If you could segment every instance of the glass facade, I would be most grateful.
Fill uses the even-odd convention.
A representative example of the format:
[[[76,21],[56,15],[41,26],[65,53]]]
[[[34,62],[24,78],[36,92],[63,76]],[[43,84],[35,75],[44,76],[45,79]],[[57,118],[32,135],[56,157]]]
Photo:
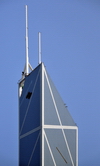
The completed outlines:
[[[23,87],[19,96],[19,166],[67,166],[78,166],[78,148],[77,150],[78,144],[78,135],[78,129],[66,107],[51,79],[46,70],[43,63],[41,63],[37,68],[32,71],[29,75],[25,77],[24,81],[20,82],[19,84],[19,88]]]

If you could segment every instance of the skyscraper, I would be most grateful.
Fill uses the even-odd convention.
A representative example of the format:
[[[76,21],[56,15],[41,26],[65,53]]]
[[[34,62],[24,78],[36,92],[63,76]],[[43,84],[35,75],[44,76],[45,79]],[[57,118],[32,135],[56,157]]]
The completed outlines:
[[[77,166],[78,163],[77,156],[78,158],[77,145],[78,144],[77,139],[78,129],[62,100],[52,81],[45,68],[43,63],[41,63],[27,76],[20,82],[19,83],[20,94],[19,99],[19,110],[20,128],[19,132],[20,132],[19,150],[20,162],[19,166],[52,166],[54,165],[59,166],[63,165],[64,166],[68,165],[69,166]]]
[[[26,54],[26,60],[27,60],[24,72],[22,78],[19,82],[19,166],[78,166],[78,129],[68,110],[58,92],[49,75],[46,70],[44,64],[40,62],[38,66],[33,70],[28,61],[28,54]],[[31,72],[28,73],[27,70],[30,66]],[[27,46],[27,39],[26,44]]]

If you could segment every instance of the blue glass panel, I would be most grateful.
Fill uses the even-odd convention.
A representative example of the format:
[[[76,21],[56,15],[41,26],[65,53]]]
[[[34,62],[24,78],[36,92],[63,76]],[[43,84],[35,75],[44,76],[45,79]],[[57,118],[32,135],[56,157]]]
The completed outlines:
[[[35,82],[37,76],[41,68],[40,64],[39,66],[36,67],[25,79],[24,85],[21,97],[20,98],[20,103],[22,101],[24,96],[25,96],[27,90],[32,80],[32,82]]]
[[[64,137],[62,133],[62,130],[60,129],[45,129],[49,144],[51,148],[52,153],[55,160],[57,166],[66,166],[66,165],[70,166],[72,165],[68,150],[65,142]],[[45,154],[44,154],[47,159],[49,157],[47,151],[46,153],[46,148],[45,150]],[[45,163],[48,165],[49,165],[49,163]]]
[[[20,140],[20,159],[19,166],[27,166],[29,164],[30,166],[34,165],[35,166],[40,166],[40,137],[39,132],[41,131],[38,131],[34,132],[35,133],[29,135],[25,137]],[[34,148],[35,146],[35,150]],[[33,152],[34,150],[34,154]]]
[[[30,99],[29,101],[26,97],[27,95],[27,93],[32,91],[37,78],[39,76],[40,70],[41,69],[40,65],[30,73],[25,79],[24,85],[23,89],[22,94],[19,101],[19,108],[20,122],[20,129],[21,127],[23,122],[24,116],[25,118],[26,111],[28,107],[29,103]]]
[[[40,84],[40,69],[41,69],[39,65],[34,71],[30,73],[30,75],[26,77],[22,95],[20,101],[20,123],[21,135],[39,126],[40,126],[40,87],[41,89]],[[29,97],[27,97],[30,92],[31,96]]]
[[[74,163],[76,163],[76,145],[77,147],[76,142],[76,130],[68,129],[66,130],[64,130],[68,143],[70,150]]]
[[[46,165],[50,166],[54,166],[54,164],[51,156],[50,151],[47,144],[46,139],[44,139],[44,166],[48,166]]]
[[[44,123],[50,125],[59,125],[58,117],[57,116],[53,101],[51,95],[48,84],[47,83],[46,77],[44,75]]]
[[[62,99],[58,92],[51,79],[49,76],[48,74],[48,76],[49,80],[52,91],[56,104],[59,114],[61,119],[62,125],[66,125],[73,126],[71,125],[75,126],[76,125],[67,108],[66,108]]]
[[[32,84],[33,85],[32,89],[29,90],[33,93],[32,94],[30,99],[26,99],[29,100],[29,104],[27,110],[27,114],[23,128],[22,133],[23,134],[29,131],[34,129],[35,128],[40,126],[40,73],[39,75],[34,89],[34,85]]]

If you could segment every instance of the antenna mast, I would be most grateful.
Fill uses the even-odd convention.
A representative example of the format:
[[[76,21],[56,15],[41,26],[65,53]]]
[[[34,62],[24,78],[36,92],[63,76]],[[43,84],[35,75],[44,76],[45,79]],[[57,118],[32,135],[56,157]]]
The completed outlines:
[[[28,53],[28,8],[26,4],[26,64],[25,69],[26,67],[25,74],[28,75],[29,71],[29,66]]]
[[[40,65],[41,61],[41,33],[39,31],[39,62],[38,62]]]

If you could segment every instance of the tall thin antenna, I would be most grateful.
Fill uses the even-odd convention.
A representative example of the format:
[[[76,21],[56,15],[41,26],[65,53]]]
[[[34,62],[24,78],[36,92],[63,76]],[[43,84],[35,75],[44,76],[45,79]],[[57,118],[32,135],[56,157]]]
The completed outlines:
[[[38,62],[40,65],[41,61],[41,33],[39,32],[38,36],[39,34],[39,56],[38,54],[39,58],[39,62]]]
[[[26,4],[26,68],[25,66],[26,70],[25,74],[28,75],[29,71],[29,66],[28,68],[29,63],[28,60],[29,62],[28,57],[28,8]]]

